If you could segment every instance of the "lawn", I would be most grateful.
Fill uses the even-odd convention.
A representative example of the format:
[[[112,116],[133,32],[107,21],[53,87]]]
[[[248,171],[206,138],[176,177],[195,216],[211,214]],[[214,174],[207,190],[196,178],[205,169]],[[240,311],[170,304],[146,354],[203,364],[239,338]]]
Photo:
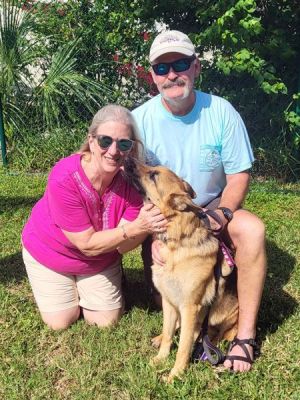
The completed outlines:
[[[44,175],[10,175],[0,170],[0,391],[0,397],[5,400],[46,399],[99,400],[115,399],[119,400],[194,399],[252,399],[295,400],[300,398],[300,306],[300,186],[258,182],[252,184],[245,206],[261,217],[267,225],[268,274],[258,324],[258,338],[261,345],[261,355],[254,365],[252,371],[246,374],[234,374],[220,371],[205,363],[193,364],[182,378],[167,386],[160,377],[170,369],[176,352],[175,346],[169,361],[158,369],[149,366],[149,359],[156,351],[150,346],[150,338],[161,331],[162,313],[152,310],[145,293],[139,249],[127,254],[124,261],[128,283],[126,294],[128,311],[118,326],[110,329],[100,329],[94,326],[88,326],[81,320],[65,331],[53,332],[42,324],[29,286],[21,259],[20,232],[33,204],[42,195],[46,179]]]

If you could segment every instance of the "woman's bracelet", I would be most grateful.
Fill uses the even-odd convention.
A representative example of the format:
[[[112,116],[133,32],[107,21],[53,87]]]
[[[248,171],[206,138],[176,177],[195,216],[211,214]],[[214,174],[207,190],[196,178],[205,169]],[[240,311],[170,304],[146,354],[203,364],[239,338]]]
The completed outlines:
[[[133,240],[136,238],[134,237],[129,237],[126,232],[125,227],[125,225],[121,225],[121,228],[123,232],[123,237],[126,241],[127,239],[131,240]]]

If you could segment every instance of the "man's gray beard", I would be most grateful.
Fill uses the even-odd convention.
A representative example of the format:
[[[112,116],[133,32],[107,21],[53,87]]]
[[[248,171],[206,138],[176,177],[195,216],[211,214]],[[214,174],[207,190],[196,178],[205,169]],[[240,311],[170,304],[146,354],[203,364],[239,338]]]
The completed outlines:
[[[184,93],[179,97],[174,98],[170,98],[163,92],[162,96],[168,103],[173,104],[175,105],[179,103],[183,100],[187,98],[189,96],[192,89],[193,88],[189,88],[185,83],[184,88]],[[173,85],[171,86],[167,86],[170,87],[175,86]]]

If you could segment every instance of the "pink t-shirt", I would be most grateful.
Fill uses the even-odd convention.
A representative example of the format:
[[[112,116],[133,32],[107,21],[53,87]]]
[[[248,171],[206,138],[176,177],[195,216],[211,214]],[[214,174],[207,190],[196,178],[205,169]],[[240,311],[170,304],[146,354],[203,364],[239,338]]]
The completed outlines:
[[[29,219],[22,232],[22,241],[25,248],[38,262],[55,271],[68,274],[92,274],[100,272],[113,263],[117,262],[120,256],[117,250],[95,256],[85,256],[67,239],[62,230],[73,232],[80,232],[92,227],[97,231],[116,228],[122,218],[131,221],[136,218],[142,205],[142,199],[135,189],[126,182],[120,170],[101,198],[93,187],[82,169],[80,161],[80,154],[75,154],[61,160],[55,165],[50,173],[47,186],[44,195],[33,208]]]

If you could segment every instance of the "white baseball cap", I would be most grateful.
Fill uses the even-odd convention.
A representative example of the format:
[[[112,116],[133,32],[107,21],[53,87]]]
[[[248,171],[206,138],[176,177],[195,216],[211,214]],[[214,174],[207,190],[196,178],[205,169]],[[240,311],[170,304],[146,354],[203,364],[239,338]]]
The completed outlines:
[[[176,52],[187,56],[191,56],[195,54],[195,48],[193,44],[187,35],[179,31],[175,30],[169,30],[161,33],[155,38],[151,46],[149,56],[150,63],[151,63],[163,54]]]

